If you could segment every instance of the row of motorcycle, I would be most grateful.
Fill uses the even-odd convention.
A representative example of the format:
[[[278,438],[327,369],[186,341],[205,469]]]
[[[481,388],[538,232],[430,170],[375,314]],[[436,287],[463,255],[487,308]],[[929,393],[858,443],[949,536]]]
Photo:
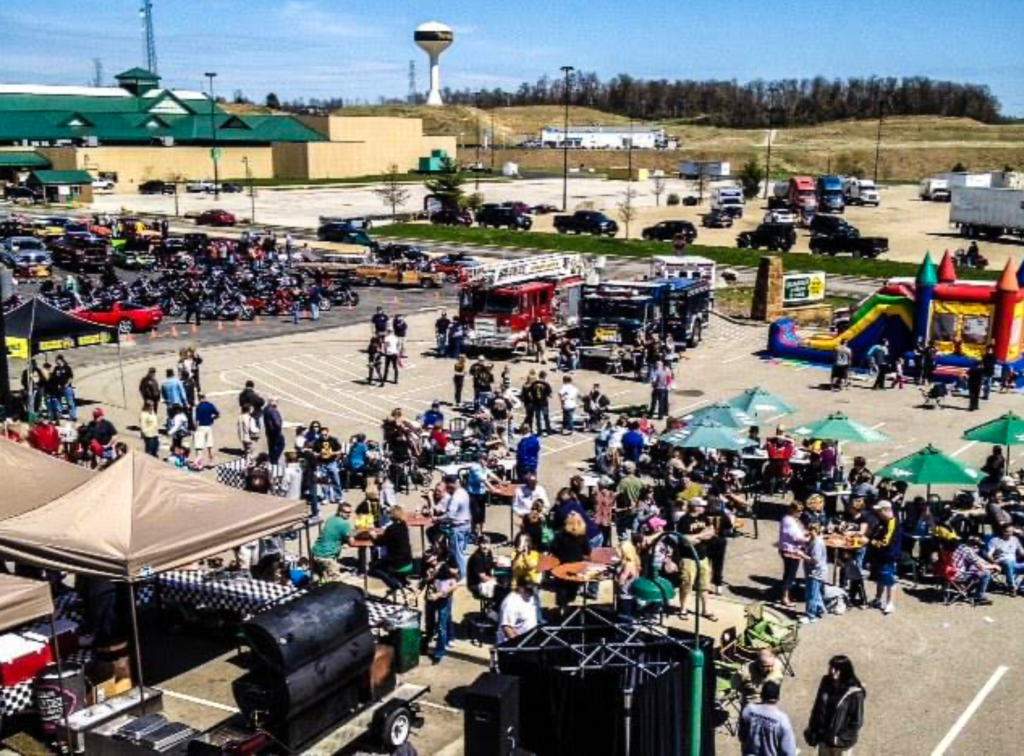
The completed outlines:
[[[167,317],[180,317],[188,311],[190,303],[197,305],[203,319],[216,320],[250,320],[258,315],[275,316],[292,314],[296,308],[307,311],[315,301],[321,311],[328,311],[334,306],[355,307],[359,302],[359,295],[343,282],[317,281],[299,272],[286,270],[272,264],[257,271],[246,269],[227,269],[213,265],[193,267],[185,271],[166,271],[150,276],[140,276],[130,281],[122,280],[112,268],[105,270],[95,282],[87,276],[79,277],[75,292],[57,286],[51,281],[43,284],[39,294],[45,301],[61,310],[129,303],[147,307],[159,307]]]

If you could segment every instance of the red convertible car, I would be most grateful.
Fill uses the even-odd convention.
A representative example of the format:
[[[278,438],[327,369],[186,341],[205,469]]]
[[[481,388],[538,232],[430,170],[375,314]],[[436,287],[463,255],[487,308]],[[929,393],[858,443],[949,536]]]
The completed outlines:
[[[99,304],[84,308],[72,310],[71,314],[84,320],[106,326],[116,327],[120,333],[124,334],[148,331],[156,327],[163,319],[162,308],[145,306],[124,302],[119,302],[111,305]]]
[[[222,226],[234,226],[237,221],[236,217],[232,214],[224,210],[216,209],[204,211],[196,220],[197,225]]]

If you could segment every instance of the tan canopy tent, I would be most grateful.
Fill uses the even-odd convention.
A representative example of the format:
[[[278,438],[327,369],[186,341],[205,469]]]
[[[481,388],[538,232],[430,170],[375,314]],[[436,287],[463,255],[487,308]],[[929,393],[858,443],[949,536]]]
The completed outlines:
[[[44,454],[35,449],[0,438],[0,516],[0,520],[30,511],[48,503],[87,482],[96,474],[92,471]]]
[[[32,621],[53,614],[54,608],[49,583],[4,574],[0,574],[0,632]]]
[[[303,521],[309,515],[305,502],[240,491],[175,468],[148,455],[131,453],[45,505],[7,517],[0,516],[0,553],[26,563],[59,570],[103,576],[117,580],[134,581],[208,557]]]

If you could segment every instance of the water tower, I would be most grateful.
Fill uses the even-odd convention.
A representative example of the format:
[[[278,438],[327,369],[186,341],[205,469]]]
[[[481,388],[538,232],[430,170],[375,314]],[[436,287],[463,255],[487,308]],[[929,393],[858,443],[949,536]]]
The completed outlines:
[[[451,28],[438,22],[429,22],[419,26],[415,31],[414,36],[415,43],[428,54],[430,62],[430,88],[427,100],[427,106],[443,106],[440,90],[439,58],[441,54],[450,47],[454,40],[454,35]]]

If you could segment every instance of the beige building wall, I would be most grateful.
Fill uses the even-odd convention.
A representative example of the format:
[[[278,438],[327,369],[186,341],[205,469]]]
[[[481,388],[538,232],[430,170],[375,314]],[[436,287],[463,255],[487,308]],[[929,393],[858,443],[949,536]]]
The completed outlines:
[[[138,147],[103,146],[92,148],[73,147],[35,148],[46,156],[57,170],[87,170],[97,176],[102,172],[117,174],[117,191],[133,191],[142,183],[149,180],[192,180],[213,179],[213,167],[209,147],[180,146],[170,147]],[[240,180],[246,177],[246,169],[243,158],[247,158],[253,178],[274,178],[273,147],[253,146],[249,147],[220,147],[219,173],[221,180]]]

